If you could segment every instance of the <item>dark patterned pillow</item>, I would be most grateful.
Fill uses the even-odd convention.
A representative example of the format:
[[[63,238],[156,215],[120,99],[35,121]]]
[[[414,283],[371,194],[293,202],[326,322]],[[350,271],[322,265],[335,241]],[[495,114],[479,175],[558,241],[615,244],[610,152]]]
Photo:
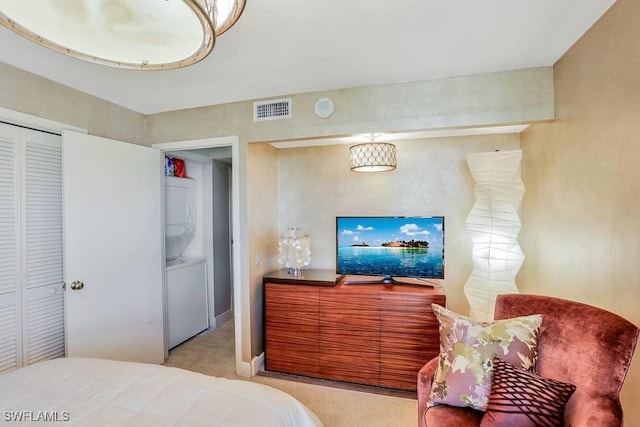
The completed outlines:
[[[542,377],[518,368],[498,358],[493,359],[493,375],[491,391],[487,410],[481,421],[480,427],[535,427],[539,426],[552,427],[562,426],[564,422],[564,409],[567,402],[576,389],[574,385]]]

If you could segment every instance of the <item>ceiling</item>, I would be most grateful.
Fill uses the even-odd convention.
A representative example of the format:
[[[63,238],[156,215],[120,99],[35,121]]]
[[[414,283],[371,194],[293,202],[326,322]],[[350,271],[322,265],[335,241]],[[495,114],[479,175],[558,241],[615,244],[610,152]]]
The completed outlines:
[[[616,0],[394,0],[247,0],[245,11],[236,25],[217,39],[213,52],[201,62],[183,69],[162,71],[140,71],[116,69],[71,58],[35,44],[0,26],[0,61],[144,114],[292,94],[361,86],[425,80],[472,74],[553,65]]]

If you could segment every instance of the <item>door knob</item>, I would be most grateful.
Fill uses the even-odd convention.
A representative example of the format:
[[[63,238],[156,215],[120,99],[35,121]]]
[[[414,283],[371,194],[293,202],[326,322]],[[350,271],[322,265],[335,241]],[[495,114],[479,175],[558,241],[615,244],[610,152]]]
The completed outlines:
[[[71,290],[80,290],[84,288],[84,286],[83,282],[79,281],[73,281],[70,286]]]

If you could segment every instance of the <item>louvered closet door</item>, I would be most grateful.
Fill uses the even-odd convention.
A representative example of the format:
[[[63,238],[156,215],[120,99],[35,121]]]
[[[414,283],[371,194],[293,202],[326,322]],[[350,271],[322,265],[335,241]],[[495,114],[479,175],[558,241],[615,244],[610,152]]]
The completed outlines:
[[[20,344],[21,326],[21,290],[19,285],[20,265],[20,249],[19,245],[20,223],[18,207],[18,197],[19,187],[18,183],[19,173],[18,149],[20,145],[20,128],[0,123],[0,272],[0,372],[14,369],[22,364],[22,348]]]
[[[42,360],[65,356],[64,330],[63,262],[62,191],[62,179],[61,136],[22,129],[22,233],[23,325],[23,351],[25,365]]]

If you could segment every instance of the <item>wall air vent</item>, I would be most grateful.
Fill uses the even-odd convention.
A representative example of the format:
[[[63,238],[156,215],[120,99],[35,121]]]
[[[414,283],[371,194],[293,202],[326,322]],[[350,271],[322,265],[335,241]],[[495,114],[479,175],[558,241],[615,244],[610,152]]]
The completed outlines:
[[[261,121],[284,119],[292,117],[292,98],[287,98],[285,99],[280,99],[254,102],[254,122]]]

